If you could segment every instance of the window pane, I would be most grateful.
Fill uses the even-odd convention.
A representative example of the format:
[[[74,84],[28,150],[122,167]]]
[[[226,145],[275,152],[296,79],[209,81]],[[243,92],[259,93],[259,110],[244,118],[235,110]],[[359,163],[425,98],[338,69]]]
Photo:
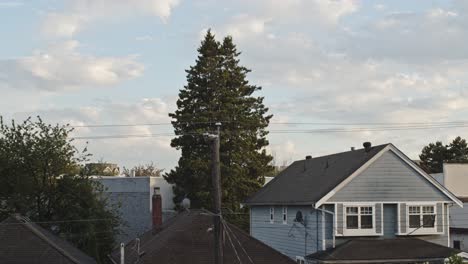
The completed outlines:
[[[420,215],[410,215],[409,218],[409,222],[410,228],[419,228],[420,226]]]
[[[370,215],[372,215],[372,209],[374,208],[370,207],[360,207],[361,214]]]
[[[349,214],[358,214],[358,207],[346,207],[346,213]]]
[[[346,225],[347,229],[358,229],[358,216],[353,215],[349,216],[349,214],[346,218]]]
[[[435,215],[423,215],[423,227],[434,227],[435,217]]]
[[[434,206],[423,206],[423,214],[434,214]]]
[[[373,222],[372,215],[361,215],[361,229],[372,229],[373,227]]]
[[[420,214],[420,207],[418,206],[409,206],[409,214]]]

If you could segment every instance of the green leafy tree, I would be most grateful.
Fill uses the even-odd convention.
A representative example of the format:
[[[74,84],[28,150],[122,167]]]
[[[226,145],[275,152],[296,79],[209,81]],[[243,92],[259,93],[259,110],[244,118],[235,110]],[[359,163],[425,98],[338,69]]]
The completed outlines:
[[[272,116],[267,114],[268,109],[263,102],[263,97],[253,96],[254,92],[261,90],[261,87],[249,84],[246,76],[251,70],[239,65],[239,53],[236,48],[231,37],[225,37],[222,43],[216,41],[214,36],[209,30],[197,51],[199,55],[194,66],[187,70],[187,85],[180,91],[177,103],[178,110],[170,114],[177,137],[172,140],[171,145],[177,149],[181,150],[181,156],[175,169],[166,174],[165,178],[170,182],[175,184],[175,201],[179,202],[185,195],[189,198],[193,207],[200,208],[212,208],[211,186],[211,152],[209,144],[203,134],[215,131],[215,122],[222,122],[220,151],[223,206],[228,211],[238,212],[240,203],[260,188],[264,181],[264,176],[272,172],[272,168],[269,164],[273,158],[265,152],[265,148],[268,144],[266,137],[268,133],[266,129]]]
[[[440,141],[433,143],[431,143],[423,148],[420,157],[422,167],[426,169],[430,173],[439,173],[443,171],[443,163],[461,163],[468,162],[468,146],[465,140],[460,137],[456,137],[449,145],[445,145]]]
[[[134,172],[136,177],[141,176],[152,176],[159,177],[163,171],[165,169],[160,169],[155,166],[153,162],[144,165],[140,165],[142,164],[133,167],[132,169],[128,169],[124,167],[123,172],[124,175],[128,177],[132,175],[132,170]]]
[[[13,213],[18,213],[27,217],[33,221],[44,222],[42,225],[58,235],[68,240],[100,262],[104,262],[106,254],[110,252],[114,245],[114,237],[118,232],[120,221],[115,209],[108,209],[106,199],[103,195],[103,186],[81,174],[82,170],[80,163],[84,162],[89,155],[86,150],[78,151],[72,144],[72,140],[68,136],[72,130],[69,126],[51,125],[45,123],[38,117],[37,122],[29,119],[17,125],[13,120],[10,126],[5,124],[0,116],[0,220]]]
[[[449,257],[446,263],[449,264],[463,264],[464,262],[462,257],[458,255],[454,254],[450,257]]]

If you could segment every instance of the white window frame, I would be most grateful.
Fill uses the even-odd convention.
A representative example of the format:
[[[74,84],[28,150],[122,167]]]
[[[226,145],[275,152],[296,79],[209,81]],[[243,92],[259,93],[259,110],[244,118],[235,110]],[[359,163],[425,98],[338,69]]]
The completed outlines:
[[[287,206],[283,206],[282,209],[282,222],[283,224],[287,224]]]
[[[437,218],[442,216],[437,212],[437,204],[435,203],[408,203],[406,206],[406,220],[407,234],[410,235],[416,235],[435,234],[439,234],[444,232],[438,232],[437,229]],[[430,206],[434,208],[434,213],[435,217],[434,222],[434,227],[425,227],[421,224],[423,224],[423,207],[425,207],[426,206]],[[409,213],[409,208],[414,206],[419,207],[420,213],[419,211],[420,221],[420,227],[414,228],[410,227],[409,221],[410,211]]]
[[[376,211],[375,209],[376,207],[374,203],[370,204],[344,204],[343,207],[343,236],[378,236],[381,235],[376,233]],[[348,229],[347,226],[347,209],[345,209],[349,207],[357,207],[358,209],[358,228],[356,229]],[[372,209],[372,228],[368,228],[364,229],[361,228],[361,207],[371,207]]]
[[[272,225],[274,222],[274,206],[271,206],[270,209],[270,216],[269,220]]]

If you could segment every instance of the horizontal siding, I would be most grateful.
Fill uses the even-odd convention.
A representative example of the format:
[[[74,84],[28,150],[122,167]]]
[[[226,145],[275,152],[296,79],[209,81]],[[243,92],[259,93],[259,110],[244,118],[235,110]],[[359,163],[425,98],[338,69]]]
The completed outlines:
[[[322,231],[321,220],[322,218],[321,213],[315,210],[310,206],[288,206],[287,215],[287,224],[283,224],[282,219],[282,206],[275,206],[274,223],[270,223],[270,206],[253,206],[251,209],[251,235],[269,246],[293,259],[297,256],[302,256],[317,252],[317,246],[320,250],[322,246],[322,241],[321,237]],[[307,227],[305,228],[302,224],[294,222],[298,209],[302,212]],[[331,229],[331,225],[328,226],[327,231]],[[326,234],[331,233],[326,231]]]
[[[457,205],[452,206],[450,209],[450,225],[451,227],[464,228],[468,228],[468,203],[464,203],[464,207],[462,208],[461,208]]]
[[[330,198],[329,202],[364,201],[449,201],[449,198],[413,169],[391,151],[388,151],[379,158],[359,175],[351,181],[334,195]]]

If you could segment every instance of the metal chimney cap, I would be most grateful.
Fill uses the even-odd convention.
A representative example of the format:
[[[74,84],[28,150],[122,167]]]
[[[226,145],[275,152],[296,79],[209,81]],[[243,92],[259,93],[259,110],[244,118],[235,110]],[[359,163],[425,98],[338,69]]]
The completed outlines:
[[[312,156],[310,155],[308,155],[304,158],[307,160],[313,159],[312,158]]]

